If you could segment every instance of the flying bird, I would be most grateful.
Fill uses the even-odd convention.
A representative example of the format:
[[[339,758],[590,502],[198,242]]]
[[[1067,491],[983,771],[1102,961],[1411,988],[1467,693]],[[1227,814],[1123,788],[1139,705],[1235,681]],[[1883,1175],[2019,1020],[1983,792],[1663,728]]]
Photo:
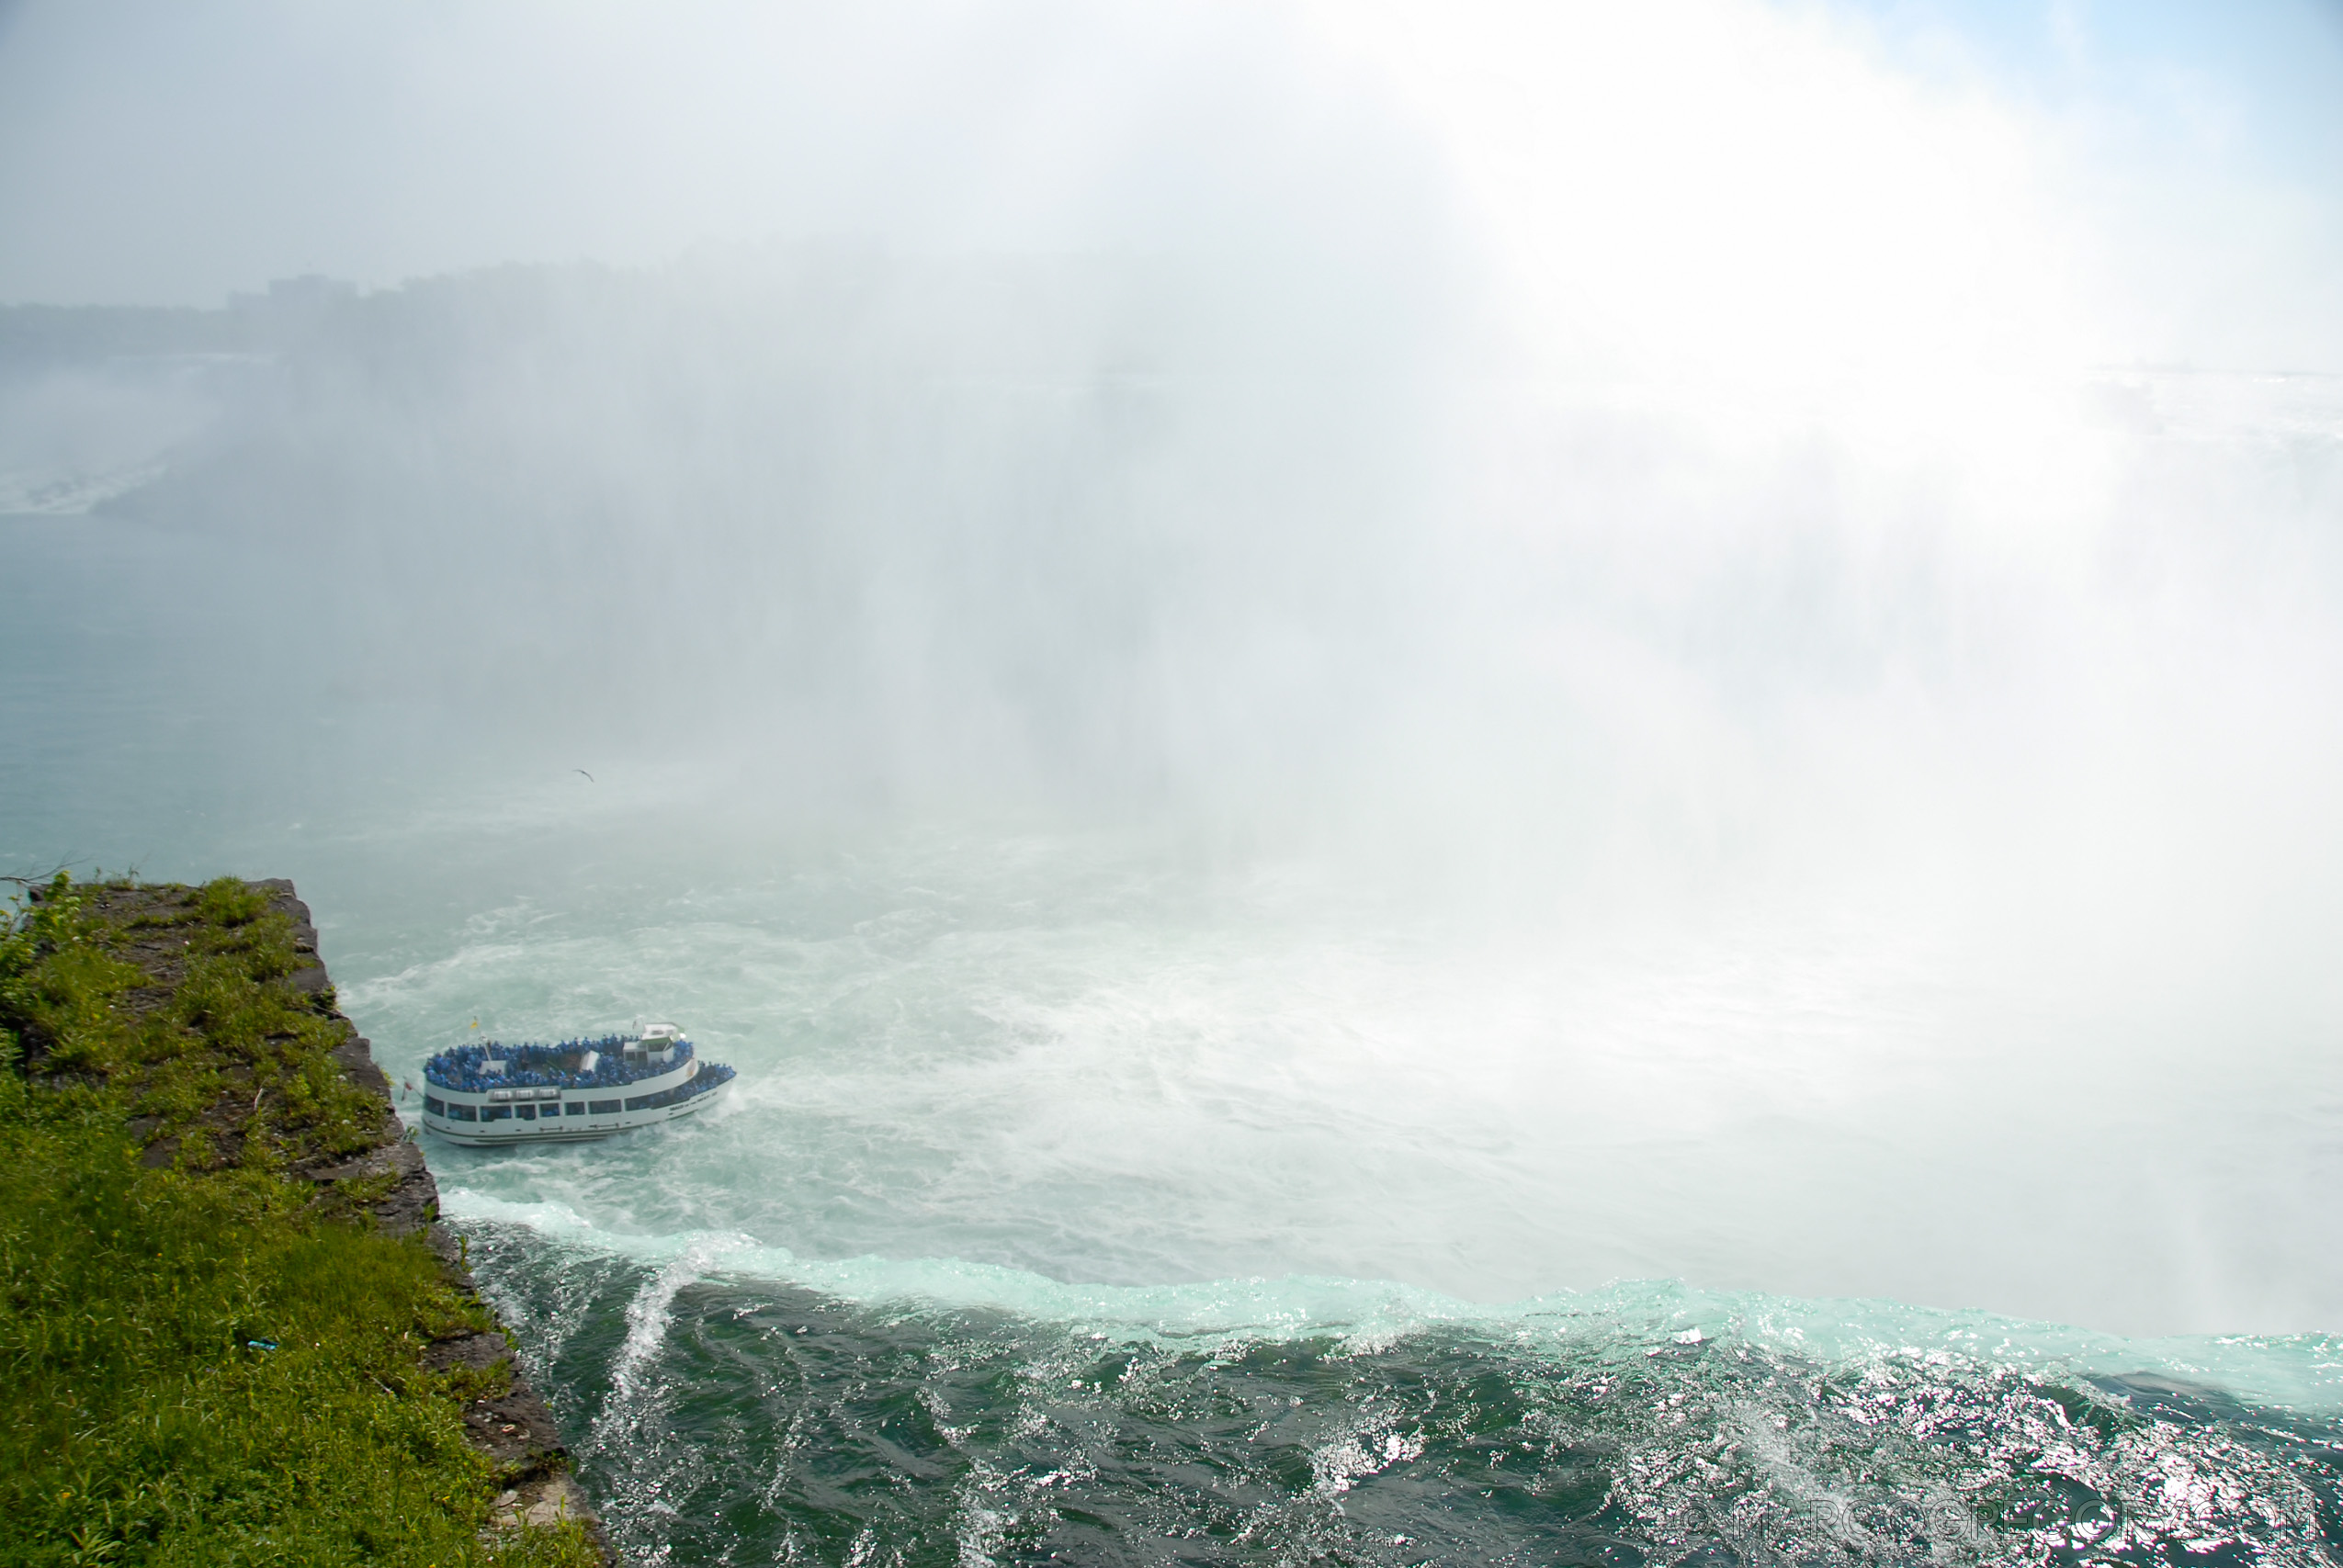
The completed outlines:
[[[572,772],[576,772],[586,777],[590,783],[594,782],[594,775],[582,768],[573,768]]]

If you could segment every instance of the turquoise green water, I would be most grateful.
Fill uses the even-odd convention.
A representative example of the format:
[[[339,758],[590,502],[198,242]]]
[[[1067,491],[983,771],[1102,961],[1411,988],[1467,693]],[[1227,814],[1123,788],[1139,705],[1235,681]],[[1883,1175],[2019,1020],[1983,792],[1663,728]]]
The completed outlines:
[[[1441,1305],[1344,1281],[1115,1293],[1011,1285],[1026,1310],[944,1304],[915,1282],[866,1270],[810,1270],[874,1298],[779,1283],[722,1241],[685,1247],[662,1261],[624,1257],[508,1219],[475,1230],[568,1420],[591,1434],[589,1474],[628,1551],[660,1562],[1595,1562],[1712,1561],[2326,1562],[2332,1548],[2342,1473],[2335,1426],[2152,1373],[2091,1373],[2142,1353],[2111,1342],[2043,1356],[2012,1325],[1993,1320],[1635,1287],[1443,1321]],[[2337,1348],[2325,1341],[2193,1350],[2306,1373]]]

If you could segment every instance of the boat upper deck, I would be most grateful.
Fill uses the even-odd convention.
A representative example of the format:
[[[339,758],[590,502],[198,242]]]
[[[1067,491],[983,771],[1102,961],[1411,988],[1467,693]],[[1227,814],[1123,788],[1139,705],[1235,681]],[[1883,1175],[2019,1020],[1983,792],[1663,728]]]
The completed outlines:
[[[693,1044],[670,1026],[655,1026],[642,1037],[609,1036],[549,1044],[484,1042],[457,1046],[432,1055],[424,1066],[426,1082],[442,1089],[474,1094],[517,1088],[589,1090],[617,1089],[670,1074],[693,1059]]]

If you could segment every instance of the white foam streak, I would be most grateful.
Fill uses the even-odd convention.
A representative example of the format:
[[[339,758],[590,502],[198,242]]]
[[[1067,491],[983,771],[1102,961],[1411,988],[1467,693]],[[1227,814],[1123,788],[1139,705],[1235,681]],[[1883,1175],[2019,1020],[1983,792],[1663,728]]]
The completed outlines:
[[[646,1392],[638,1382],[659,1350],[672,1324],[672,1307],[677,1294],[744,1246],[739,1238],[696,1236],[685,1238],[629,1303],[626,1311],[628,1334],[611,1370],[615,1401],[631,1402]]]

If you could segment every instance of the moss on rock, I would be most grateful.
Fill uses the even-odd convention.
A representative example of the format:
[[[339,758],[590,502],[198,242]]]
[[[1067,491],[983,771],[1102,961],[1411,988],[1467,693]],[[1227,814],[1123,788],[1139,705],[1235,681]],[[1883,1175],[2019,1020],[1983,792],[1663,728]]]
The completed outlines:
[[[419,1169],[381,1095],[352,1068],[366,1054],[334,1006],[308,931],[265,886],[221,880],[199,888],[70,883],[61,876],[19,906],[0,945],[0,1358],[12,1387],[0,1425],[0,1561],[27,1563],[592,1564],[604,1561],[598,1540],[579,1520],[513,1507],[517,1483],[534,1477],[537,1495],[573,1496],[558,1476],[558,1442],[502,1455],[468,1428],[482,1404],[481,1355],[450,1349],[503,1343],[489,1313],[427,1241],[428,1205],[396,1206],[390,1192]]]

